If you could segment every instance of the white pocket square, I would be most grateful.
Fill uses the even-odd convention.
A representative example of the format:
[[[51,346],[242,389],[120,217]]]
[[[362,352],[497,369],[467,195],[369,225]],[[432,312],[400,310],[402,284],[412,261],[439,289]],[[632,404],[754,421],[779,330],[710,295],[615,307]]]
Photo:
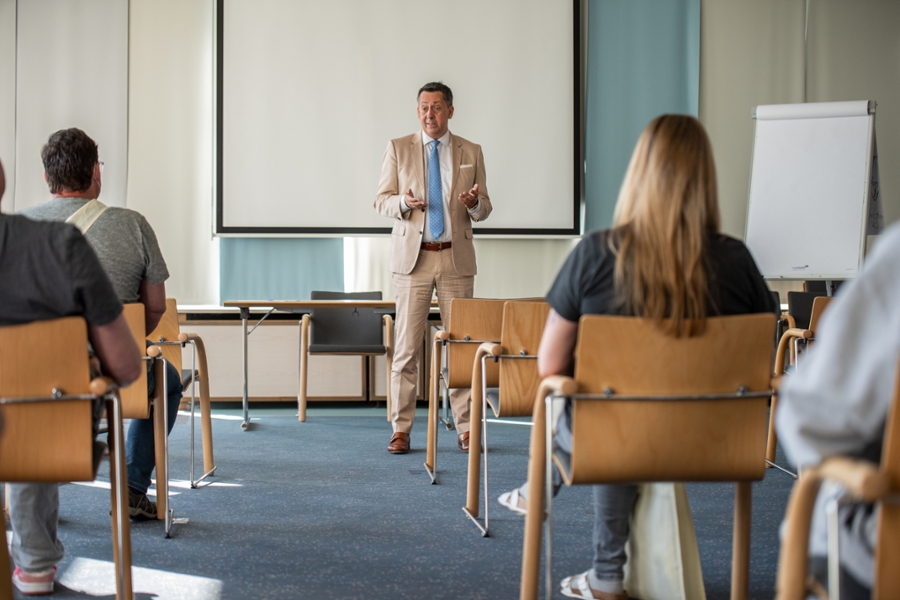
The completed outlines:
[[[475,165],[469,164],[464,164],[460,165],[460,167],[461,169],[466,168],[471,168]]]

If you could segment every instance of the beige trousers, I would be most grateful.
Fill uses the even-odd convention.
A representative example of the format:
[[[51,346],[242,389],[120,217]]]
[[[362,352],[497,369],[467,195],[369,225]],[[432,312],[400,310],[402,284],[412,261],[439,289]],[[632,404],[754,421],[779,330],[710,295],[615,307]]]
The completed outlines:
[[[450,303],[453,298],[469,298],[473,296],[474,276],[459,276],[455,269],[450,250],[436,251],[420,250],[416,265],[410,274],[393,274],[396,306],[395,345],[391,378],[391,391],[393,400],[391,419],[394,432],[410,433],[415,414],[418,371],[433,291],[436,289],[442,323],[447,324],[450,318]],[[454,421],[459,434],[469,431],[469,389],[451,389],[450,402]]]

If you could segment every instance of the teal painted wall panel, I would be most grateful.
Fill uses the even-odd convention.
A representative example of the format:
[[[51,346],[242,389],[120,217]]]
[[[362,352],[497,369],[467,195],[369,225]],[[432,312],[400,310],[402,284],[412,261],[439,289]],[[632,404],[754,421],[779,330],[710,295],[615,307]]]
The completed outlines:
[[[308,299],[311,290],[343,291],[343,240],[327,238],[222,238],[220,245],[220,300],[289,300]]]
[[[651,119],[666,112],[698,115],[700,31],[700,0],[590,0],[589,6],[586,117],[585,232],[609,227],[622,180],[639,134]]]

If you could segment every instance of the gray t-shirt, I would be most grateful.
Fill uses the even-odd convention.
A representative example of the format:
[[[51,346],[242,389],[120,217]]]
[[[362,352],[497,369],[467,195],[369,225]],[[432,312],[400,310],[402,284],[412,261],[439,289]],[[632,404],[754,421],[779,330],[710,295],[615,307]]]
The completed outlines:
[[[153,284],[162,283],[168,279],[169,274],[154,232],[143,216],[132,210],[110,206],[94,223],[85,236],[97,255],[110,280],[121,302],[126,303],[138,302],[140,285],[144,279]],[[53,221],[64,221],[89,201],[77,198],[55,198],[42,204],[24,209],[17,212],[34,220]]]

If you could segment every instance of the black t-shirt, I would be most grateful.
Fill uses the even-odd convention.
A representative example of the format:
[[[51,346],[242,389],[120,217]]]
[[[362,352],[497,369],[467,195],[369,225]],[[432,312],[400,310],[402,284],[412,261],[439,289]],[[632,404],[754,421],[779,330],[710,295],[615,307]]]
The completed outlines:
[[[567,258],[546,297],[549,304],[563,318],[576,322],[585,314],[623,315],[623,310],[617,306],[614,280],[615,256],[608,246],[609,229],[586,235]],[[746,246],[740,241],[721,234],[711,234],[707,238],[709,297],[707,312],[708,316],[772,312],[776,309],[774,300]]]
[[[100,326],[110,323],[121,313],[122,307],[110,282],[91,247],[79,231],[72,225],[56,222],[35,222],[23,216],[0,214],[0,325],[11,325],[70,316],[83,316],[89,324]]]

